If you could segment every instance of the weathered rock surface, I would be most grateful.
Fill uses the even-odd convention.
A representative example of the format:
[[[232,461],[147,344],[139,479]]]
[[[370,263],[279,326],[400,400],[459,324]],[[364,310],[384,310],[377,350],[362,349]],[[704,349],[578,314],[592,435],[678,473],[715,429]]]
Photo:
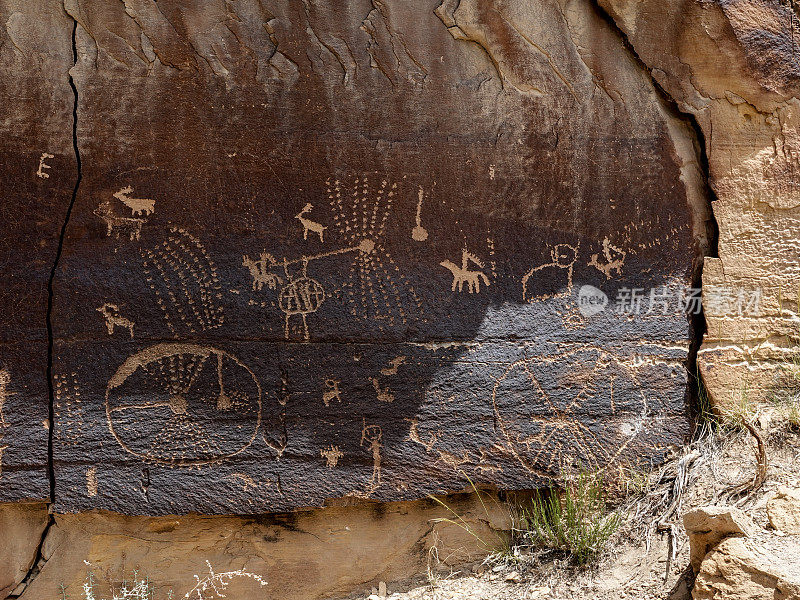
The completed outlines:
[[[709,182],[718,197],[713,209],[719,228],[718,256],[706,259],[703,277],[703,292],[708,331],[697,362],[713,399],[722,405],[746,397],[751,400],[771,396],[780,367],[796,350],[800,279],[796,267],[799,251],[796,241],[800,236],[798,169],[800,105],[797,100],[800,84],[797,56],[800,51],[800,19],[793,3],[751,0],[705,2],[701,0],[629,2],[625,0],[600,0],[615,22],[625,31],[635,51],[682,110],[694,115],[704,134],[709,170]]]
[[[4,503],[0,505],[0,572],[0,598],[5,598],[8,594],[12,593],[23,580],[35,561],[38,546],[48,521],[47,505],[43,504]]]
[[[695,572],[699,571],[701,563],[708,552],[716,546],[719,542],[728,537],[749,536],[756,532],[756,527],[751,518],[737,508],[727,507],[708,506],[691,510],[683,515],[683,524],[689,538],[690,546],[690,562]]]
[[[104,512],[89,512],[76,515],[57,515],[44,547],[45,566],[20,597],[25,600],[62,597],[62,585],[67,598],[84,598],[83,585],[91,580],[95,582],[95,599],[109,599],[112,585],[119,595],[124,580],[131,589],[135,577],[154,586],[156,599],[176,598],[209,599],[224,597],[212,591],[212,582],[226,598],[292,600],[340,597],[362,588],[378,587],[379,582],[406,578],[441,564],[461,563],[486,554],[487,550],[499,546],[501,532],[509,527],[508,515],[496,498],[483,497],[484,506],[473,494],[463,494],[443,499],[472,533],[454,524],[434,520],[454,515],[432,500],[384,504],[368,503],[292,513],[251,517],[130,517]]]
[[[56,511],[101,508],[136,514],[261,512],[319,505],[329,498],[351,496],[395,501],[465,487],[465,477],[515,490],[548,482],[566,468],[642,459],[657,461],[687,434],[685,361],[691,334],[679,301],[706,244],[707,205],[692,130],[667,104],[618,36],[590,3],[573,1],[422,3],[212,2],[187,8],[176,2],[73,2],[65,7],[76,21],[78,128],[83,175],[56,275],[54,303],[55,443]],[[609,304],[601,312],[579,310],[581,288]]]
[[[724,540],[705,557],[696,579],[693,594],[694,600],[795,600],[800,598],[800,564],[797,559],[798,543],[784,538],[772,538],[758,541],[749,539],[732,537]]]
[[[0,343],[0,500],[45,500],[50,496],[47,474],[48,402],[47,366],[48,350],[47,321],[48,281],[55,260],[60,232],[69,207],[76,174],[71,128],[73,95],[68,83],[68,70],[72,63],[71,22],[59,3],[46,0],[19,2],[2,0],[0,4],[0,60],[0,195]]]
[[[784,533],[791,534],[800,534],[800,490],[789,488],[783,485],[778,491],[776,495],[767,502],[767,513],[770,525],[775,529]]]

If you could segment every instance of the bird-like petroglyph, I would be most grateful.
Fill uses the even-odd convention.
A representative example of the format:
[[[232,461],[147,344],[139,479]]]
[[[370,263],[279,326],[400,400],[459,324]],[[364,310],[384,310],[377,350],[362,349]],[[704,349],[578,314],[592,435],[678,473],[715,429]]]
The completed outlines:
[[[162,343],[143,350],[127,359],[109,381],[106,392],[106,411],[110,430],[123,449],[139,458],[171,466],[195,466],[223,461],[247,448],[256,436],[261,420],[261,386],[252,371],[229,353],[209,347],[182,343]]]
[[[522,292],[523,300],[530,302],[544,300],[549,298],[568,297],[572,295],[573,281],[573,269],[578,256],[578,246],[574,246],[562,242],[550,248],[551,261],[533,268],[522,277]],[[534,275],[538,278],[551,284],[555,282],[559,284],[559,289],[553,293],[546,293],[538,294],[531,292],[529,284],[530,280]]]

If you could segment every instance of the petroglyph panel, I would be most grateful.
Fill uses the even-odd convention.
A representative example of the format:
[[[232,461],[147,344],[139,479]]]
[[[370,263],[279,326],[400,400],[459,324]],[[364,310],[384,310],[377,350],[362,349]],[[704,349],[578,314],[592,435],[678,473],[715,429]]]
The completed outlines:
[[[658,461],[688,433],[684,404],[690,324],[681,310],[651,310],[649,290],[689,286],[702,241],[691,223],[700,221],[681,173],[692,134],[664,102],[602,18],[585,3],[499,2],[485,15],[471,5],[391,2],[369,13],[359,4],[283,3],[268,20],[220,15],[211,5],[184,7],[162,0],[158,11],[181,25],[153,32],[114,3],[76,12],[78,61],[72,71],[78,91],[83,172],[54,285],[55,463],[57,511],[103,508],[127,513],[253,513],[319,505],[331,498],[409,499],[468,486],[467,480],[518,489],[556,480],[569,469]],[[39,162],[41,147],[28,174],[37,182],[52,182],[60,171],[58,156]],[[115,99],[136,85],[141,97],[122,106]],[[590,310],[580,304],[580,289],[599,297]]]

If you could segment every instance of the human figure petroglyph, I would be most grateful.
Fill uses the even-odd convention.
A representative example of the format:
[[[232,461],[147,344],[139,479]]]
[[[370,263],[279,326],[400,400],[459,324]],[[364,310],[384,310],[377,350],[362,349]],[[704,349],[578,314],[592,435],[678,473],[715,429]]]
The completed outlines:
[[[7,446],[0,446],[0,475],[2,475],[3,459],[3,452],[9,447]]]
[[[140,241],[142,225],[147,221],[145,219],[132,217],[123,217],[116,215],[112,208],[110,201],[103,201],[93,213],[102,219],[105,223],[107,227],[107,237],[110,237],[113,233],[118,240],[121,234],[127,235],[130,241]]]
[[[579,246],[574,246],[564,243],[560,243],[550,248],[551,262],[533,268],[522,277],[522,290],[523,300],[531,302],[537,300],[568,296],[572,295],[574,265],[577,260]],[[528,292],[528,281],[536,273],[547,279],[556,279],[560,273],[565,273],[566,279],[563,291],[552,294],[545,294],[529,297]]]
[[[368,255],[375,251],[375,242],[370,239],[361,239],[356,245],[309,256],[305,255],[295,259],[284,259],[278,262],[269,254],[263,252],[259,261],[250,261],[246,255],[242,265],[248,267],[254,278],[254,290],[261,290],[264,284],[258,285],[258,281],[263,281],[271,289],[277,288],[278,283],[282,286],[278,294],[277,303],[279,308],[284,314],[284,331],[286,339],[290,339],[290,318],[295,315],[300,315],[302,319],[303,339],[310,340],[310,333],[307,316],[318,310],[327,297],[325,290],[320,282],[308,276],[309,263],[322,259],[354,252],[364,255]],[[266,270],[273,268],[283,268],[284,278]],[[291,273],[289,268],[301,264],[301,272],[299,276]],[[275,285],[270,284],[274,281]]]
[[[324,237],[324,232],[327,227],[319,223],[306,218],[306,215],[313,209],[313,205],[307,202],[303,209],[295,217],[295,219],[299,220],[303,227],[303,239],[307,241],[309,231],[318,234],[320,242],[324,242],[323,235]]]
[[[147,215],[153,214],[155,201],[151,199],[137,198],[132,198],[128,195],[134,192],[132,186],[126,186],[113,194],[113,197],[120,201],[131,210],[133,216],[139,216],[143,213]]]
[[[107,329],[109,335],[113,335],[116,327],[124,328],[128,330],[131,338],[134,338],[134,329],[135,323],[127,318],[121,316],[119,307],[115,304],[109,303],[105,303],[96,309],[100,314],[104,317]]]
[[[599,255],[596,253],[592,255],[588,266],[593,266],[600,271],[605,274],[607,279],[611,279],[611,272],[615,270],[618,276],[622,274],[622,268],[624,265],[627,253],[621,249],[611,244],[607,236],[603,241],[603,256],[605,260],[602,264],[598,259]]]
[[[366,444],[368,448],[372,453],[373,461],[373,470],[369,485],[369,493],[374,491],[381,485],[381,451],[382,429],[379,425],[367,425],[363,419],[362,433],[360,443],[362,447]]]
[[[336,467],[339,461],[344,455],[338,446],[330,445],[329,447],[321,449],[320,452],[321,457],[326,458],[326,466],[331,469]]]
[[[480,269],[485,269],[483,262],[465,248],[462,252],[461,267],[448,260],[441,261],[440,265],[450,270],[453,275],[453,281],[451,291],[455,291],[462,292],[465,282],[469,293],[476,293],[480,292],[480,281],[483,280],[486,286],[490,286],[490,279],[481,271],[470,271],[468,267],[471,262]]]
[[[49,178],[51,175],[44,171],[47,169],[51,169],[51,166],[45,163],[45,160],[52,158],[54,158],[54,155],[46,152],[43,152],[39,160],[39,163],[36,175],[41,178]]]
[[[304,275],[298,278],[290,278],[288,283],[281,289],[278,299],[278,306],[285,314],[284,332],[286,340],[290,338],[290,317],[294,315],[300,315],[302,319],[303,337],[306,341],[310,339],[310,332],[308,326],[307,315],[317,311],[324,301],[326,296],[321,283]]]
[[[331,379],[325,379],[325,389],[322,396],[323,402],[325,406],[329,406],[332,401],[335,400],[341,403],[341,393],[339,388],[340,382],[339,380]]]
[[[265,284],[269,289],[275,289],[277,285],[282,283],[281,277],[276,274],[269,272],[269,269],[277,264],[275,258],[270,254],[265,251],[260,253],[258,261],[250,259],[248,255],[244,255],[242,265],[248,269],[253,279],[252,286],[253,291],[260,291]]]

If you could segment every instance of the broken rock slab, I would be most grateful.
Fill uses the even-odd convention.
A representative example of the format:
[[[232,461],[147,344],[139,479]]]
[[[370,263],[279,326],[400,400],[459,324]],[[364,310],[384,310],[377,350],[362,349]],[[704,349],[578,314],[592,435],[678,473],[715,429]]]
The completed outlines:
[[[727,537],[752,535],[756,530],[756,526],[752,519],[740,510],[733,507],[724,507],[708,506],[692,510],[684,514],[683,521],[690,543],[690,562],[695,572],[699,571],[702,562],[707,553]]]
[[[800,490],[787,487],[788,486],[781,486],[778,491],[776,496],[769,500],[766,507],[769,521],[772,528],[787,534],[800,534]]]
[[[800,562],[797,557],[800,550],[800,541],[772,536],[757,540],[738,537],[731,537],[724,540],[707,554],[697,575],[693,592],[693,600],[800,600]]]
[[[48,522],[47,506],[43,504],[4,503],[0,505],[0,598],[4,598],[15,590],[23,580],[34,563],[41,538]]]

